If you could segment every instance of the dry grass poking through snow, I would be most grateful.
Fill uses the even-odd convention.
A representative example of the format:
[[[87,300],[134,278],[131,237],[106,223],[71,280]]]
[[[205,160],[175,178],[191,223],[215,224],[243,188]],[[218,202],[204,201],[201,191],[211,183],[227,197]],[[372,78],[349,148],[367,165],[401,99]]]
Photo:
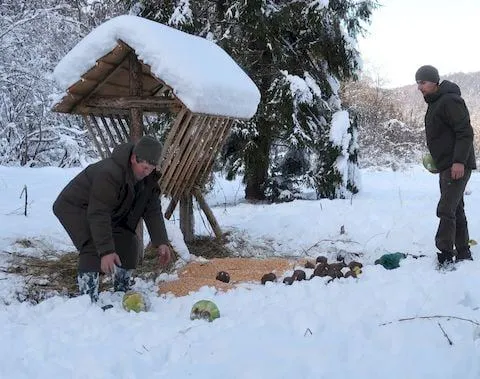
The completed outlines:
[[[25,280],[25,288],[17,293],[17,298],[22,301],[28,301],[35,303],[53,295],[78,296],[77,279],[78,252],[73,252],[60,254],[51,250],[40,241],[27,239],[16,240],[14,252],[9,252],[8,264],[0,270],[6,273],[22,276]],[[231,255],[230,250],[226,247],[227,239],[220,240],[208,237],[199,237],[187,245],[192,254],[206,258],[227,257]],[[174,250],[174,261],[164,271],[158,268],[156,252],[147,246],[142,264],[137,267],[134,276],[147,280],[155,280],[162,272],[172,273],[179,255]],[[100,290],[108,290],[112,287],[111,278],[105,275],[101,277]],[[25,254],[30,249],[36,250],[35,255]]]
[[[22,276],[25,280],[25,287],[22,292],[17,294],[17,298],[22,301],[29,301],[33,303],[37,303],[42,300],[56,294],[67,296],[78,296],[77,277],[78,252],[75,252],[59,254],[52,251],[42,250],[41,253],[34,256],[19,252],[10,253],[10,258],[7,266],[2,269],[3,272]],[[164,272],[173,272],[174,261],[165,270],[159,270],[155,251],[147,247],[143,262],[135,271],[135,276],[140,277],[146,280],[153,280],[159,275]],[[112,287],[111,278],[107,275],[102,275],[100,283],[100,291],[107,290]],[[31,248],[35,247],[35,241],[25,240],[17,241],[17,245],[21,247]],[[177,255],[174,251],[174,260],[177,260]]]

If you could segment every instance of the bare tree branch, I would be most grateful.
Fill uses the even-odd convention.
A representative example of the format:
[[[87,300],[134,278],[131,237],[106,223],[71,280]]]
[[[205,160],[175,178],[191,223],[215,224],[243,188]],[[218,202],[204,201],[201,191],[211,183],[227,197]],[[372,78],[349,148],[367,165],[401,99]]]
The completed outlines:
[[[380,326],[388,325],[397,322],[410,321],[420,319],[439,319],[437,318],[444,319],[454,319],[471,323],[475,325],[480,326],[479,322],[473,320],[455,316],[441,315],[433,315],[431,316],[419,316],[406,318],[402,318],[395,321],[392,321],[380,324]]]

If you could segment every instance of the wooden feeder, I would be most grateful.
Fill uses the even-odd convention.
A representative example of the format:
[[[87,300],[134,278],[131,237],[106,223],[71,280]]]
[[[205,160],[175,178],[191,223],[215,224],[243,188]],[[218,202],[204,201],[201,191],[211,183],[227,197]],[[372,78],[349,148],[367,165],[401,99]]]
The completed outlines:
[[[244,115],[233,112],[229,114],[210,114],[199,106],[187,106],[178,89],[151,68],[157,66],[150,56],[148,63],[138,57],[145,57],[144,45],[166,42],[165,38],[156,42],[152,35],[144,36],[144,44],[135,49],[140,31],[132,30],[138,26],[156,28],[157,36],[159,32],[177,33],[180,38],[195,39],[192,43],[213,44],[215,49],[221,49],[209,41],[183,33],[160,24],[134,16],[120,16],[101,25],[98,29],[110,23],[110,28],[115,29],[117,33],[113,48],[98,58],[94,57],[95,63],[80,75],[80,79],[68,85],[63,97],[53,106],[53,111],[81,115],[96,147],[102,158],[108,158],[116,145],[130,141],[136,142],[145,132],[144,116],[150,113],[174,115],[174,121],[165,141],[161,158],[158,168],[161,174],[159,184],[163,195],[172,199],[165,213],[167,220],[171,217],[178,203],[180,204],[180,227],[187,242],[194,238],[193,202],[191,197],[194,196],[207,218],[216,236],[220,237],[222,232],[220,227],[204,198],[201,190],[208,178],[216,155],[225,141],[236,119],[249,119],[253,114]],[[58,80],[75,58],[67,55],[66,61],[58,65],[54,74]],[[76,49],[76,53],[88,61],[92,60],[88,49],[83,46]],[[257,96],[257,106],[259,99],[258,89],[253,85],[250,95]],[[237,73],[240,67],[228,56]],[[201,61],[202,56],[191,56],[190,59]],[[94,36],[88,35],[85,39],[96,40]],[[141,230],[137,230],[139,237],[143,235]],[[214,101],[222,102],[221,98]]]

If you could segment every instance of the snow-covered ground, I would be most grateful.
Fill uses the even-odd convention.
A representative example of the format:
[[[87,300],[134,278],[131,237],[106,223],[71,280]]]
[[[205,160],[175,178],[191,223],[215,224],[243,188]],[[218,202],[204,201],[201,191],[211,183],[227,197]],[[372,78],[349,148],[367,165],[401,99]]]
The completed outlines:
[[[208,287],[184,297],[157,297],[153,283],[138,282],[135,286],[149,292],[152,308],[148,313],[127,313],[120,307],[120,294],[101,293],[101,302],[114,303],[114,308],[104,312],[85,297],[67,298],[55,296],[35,306],[15,301],[15,293],[22,285],[22,279],[0,274],[0,330],[0,378],[246,378],[387,378],[391,379],[460,378],[480,378],[480,248],[472,247],[475,261],[457,264],[457,271],[441,272],[435,270],[433,238],[437,223],[435,209],[438,196],[438,178],[417,167],[404,172],[362,170],[363,191],[351,199],[300,201],[270,205],[254,205],[243,202],[243,187],[237,182],[227,182],[220,178],[207,198],[222,228],[232,232],[231,248],[239,254],[254,255],[316,256],[322,254],[334,258],[337,254],[359,253],[365,266],[359,279],[342,279],[326,284],[326,279],[319,278],[286,286],[281,283],[253,284],[223,294]],[[6,265],[9,251],[38,254],[40,250],[73,251],[66,234],[51,212],[51,205],[58,192],[79,169],[42,168],[38,169],[0,167],[0,265]],[[471,238],[480,239],[480,190],[480,175],[474,173],[468,187],[466,206]],[[211,299],[220,307],[221,317],[211,323],[189,319],[191,306],[199,299]],[[426,254],[425,258],[403,260],[399,269],[388,271],[372,262],[383,254],[398,251],[417,255]],[[178,231],[178,217],[172,217],[167,226],[172,242],[185,258],[189,257]],[[25,185],[28,191],[28,217],[23,216],[24,197],[20,197]],[[196,226],[199,233],[210,233],[198,214]],[[34,245],[26,249],[19,241],[29,239]]]

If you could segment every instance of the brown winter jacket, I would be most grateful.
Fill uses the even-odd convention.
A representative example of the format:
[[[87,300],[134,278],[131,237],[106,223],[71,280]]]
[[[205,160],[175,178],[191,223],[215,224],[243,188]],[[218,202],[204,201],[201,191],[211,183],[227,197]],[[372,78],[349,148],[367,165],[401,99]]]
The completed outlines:
[[[463,163],[467,169],[475,169],[476,165],[473,144],[473,129],[470,123],[469,113],[458,86],[450,81],[444,80],[440,85],[438,90],[434,93],[425,96],[425,100],[428,104],[428,108],[425,116],[425,126],[427,146],[438,169],[441,171],[451,167],[453,163]]]
[[[134,232],[139,220],[143,217],[154,246],[168,243],[159,197],[158,175],[155,171],[140,182],[135,183],[130,161],[133,144],[127,143],[116,147],[111,156],[87,167],[81,172],[62,190],[54,204],[54,213],[60,218],[70,218],[69,223],[75,225],[74,230],[67,230],[78,250],[87,241],[92,238],[100,257],[115,251],[112,230],[114,226],[120,226]]]

